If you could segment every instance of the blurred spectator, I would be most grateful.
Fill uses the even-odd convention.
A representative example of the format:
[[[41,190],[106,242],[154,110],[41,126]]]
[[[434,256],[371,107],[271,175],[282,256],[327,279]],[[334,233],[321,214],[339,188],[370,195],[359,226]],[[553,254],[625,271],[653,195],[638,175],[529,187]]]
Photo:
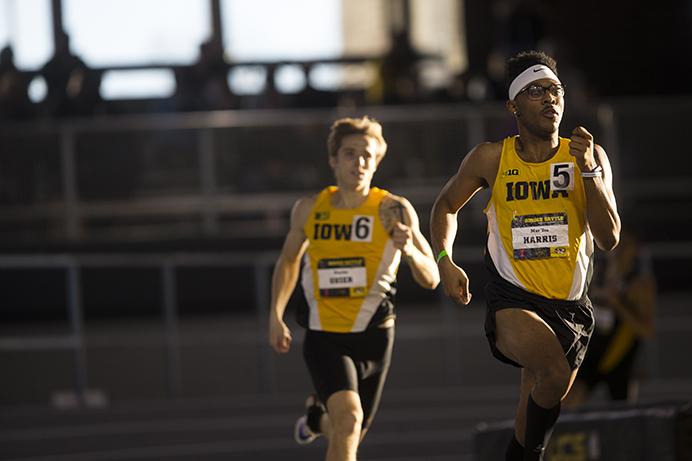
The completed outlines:
[[[174,73],[176,85],[175,93],[170,100],[165,103],[165,107],[173,111],[178,111],[182,112],[198,110],[201,104],[198,88],[195,81],[193,73],[190,67],[181,67],[174,67]]]
[[[69,115],[70,110],[69,91],[73,96],[79,93],[84,79],[84,75],[72,75],[76,70],[78,74],[88,68],[81,59],[71,53],[69,43],[69,35],[61,34],[56,39],[54,56],[43,66],[40,72],[46,81],[47,89],[47,94],[43,104],[43,113],[50,116]]]
[[[509,56],[503,52],[500,48],[495,48],[488,55],[486,61],[486,66],[483,74],[478,74],[469,76],[467,84],[467,95],[468,99],[473,101],[496,100],[506,101],[508,97],[507,92],[508,87],[506,81],[505,64]]]
[[[507,90],[508,90],[508,86],[506,82],[506,68],[505,64],[509,56],[501,50],[496,48],[489,55],[486,62],[487,78],[488,92],[487,99],[492,99],[505,101],[508,97]]]
[[[266,66],[265,83],[264,88],[255,103],[255,107],[251,106],[247,108],[261,108],[272,109],[281,108],[286,106],[286,99],[278,90],[276,83],[277,64],[271,64]]]
[[[200,57],[198,62],[192,69],[201,85],[202,103],[207,109],[216,110],[229,109],[235,106],[235,99],[228,84],[228,65],[225,59],[223,47],[221,42],[217,40],[209,40],[200,45]]]
[[[442,103],[455,103],[467,100],[467,95],[466,91],[467,87],[467,72],[460,72],[451,76],[450,80],[446,86],[438,90],[434,95],[434,101]]]
[[[637,397],[637,384],[635,376],[635,367],[642,340],[649,339],[653,336],[656,299],[656,287],[655,280],[650,268],[650,262],[636,235],[631,231],[623,229],[619,245],[610,256],[595,267],[594,278],[590,291],[590,296],[594,305],[595,328],[587,353],[568,398],[564,402],[566,407],[575,407],[583,403],[598,384],[606,383],[611,400],[635,401]]]
[[[0,53],[0,119],[6,120],[21,119],[31,117],[34,113],[34,107],[28,96],[28,90],[30,81],[29,77],[19,71],[14,64],[14,54],[11,46],[6,46]]]
[[[555,43],[555,50],[560,59],[561,64],[559,70],[561,79],[565,85],[566,90],[565,95],[565,107],[568,108],[570,116],[573,120],[581,119],[586,120],[593,116],[594,110],[598,105],[594,92],[594,86],[589,84],[583,69],[576,65],[574,57],[565,45],[559,41]]]
[[[232,93],[228,84],[228,75],[229,67],[226,61],[222,44],[217,40],[210,39],[200,44],[200,52],[198,60],[195,64],[187,68],[183,67],[177,68],[175,72],[176,80],[176,92],[174,98],[174,109],[182,111],[224,110],[238,107],[236,98]]]
[[[69,116],[86,116],[104,112],[103,101],[100,95],[100,88],[102,77],[102,72],[97,70],[90,69],[85,66],[79,66],[72,71],[66,87],[66,97],[58,110],[58,115]]]
[[[454,75],[445,89],[438,93],[436,100],[441,102],[479,101],[492,100],[500,100],[505,101],[507,98],[507,86],[505,80],[505,64],[508,58],[500,49],[496,48],[489,53],[486,59],[486,65],[484,69],[473,72],[469,70]]]
[[[369,92],[369,102],[373,103],[396,104],[414,103],[419,101],[420,97],[421,86],[418,71],[418,62],[422,56],[412,47],[407,31],[397,31],[392,36],[390,49],[381,62],[378,71],[378,78]]]

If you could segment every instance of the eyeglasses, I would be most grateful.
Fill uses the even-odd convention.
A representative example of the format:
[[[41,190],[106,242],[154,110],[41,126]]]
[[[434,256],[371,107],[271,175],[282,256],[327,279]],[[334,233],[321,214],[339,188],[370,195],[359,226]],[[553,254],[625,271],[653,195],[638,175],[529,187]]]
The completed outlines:
[[[553,85],[546,87],[536,84],[531,84],[520,91],[519,94],[525,92],[530,100],[538,100],[544,97],[547,90],[553,97],[562,97],[565,93],[565,89],[564,85]]]

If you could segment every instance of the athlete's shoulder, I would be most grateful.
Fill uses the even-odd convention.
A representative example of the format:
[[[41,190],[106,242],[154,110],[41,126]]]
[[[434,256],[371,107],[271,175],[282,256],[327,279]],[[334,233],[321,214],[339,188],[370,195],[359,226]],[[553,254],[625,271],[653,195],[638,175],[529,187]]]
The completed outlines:
[[[498,141],[490,142],[491,141],[478,144],[469,151],[466,161],[481,165],[491,164],[498,164],[502,151],[503,145],[503,141]]]
[[[473,149],[479,151],[483,155],[493,155],[500,154],[505,141],[504,139],[499,141],[488,141],[477,144]]]
[[[295,224],[302,225],[306,223],[307,219],[315,205],[321,193],[317,193],[297,199],[293,206],[291,213],[291,222]]]
[[[306,208],[311,209],[316,204],[319,197],[321,193],[315,193],[310,195],[304,196],[296,200],[294,205],[294,209],[302,209]]]
[[[481,178],[485,185],[492,185],[494,179],[497,173],[500,163],[503,145],[503,141],[497,141],[495,142],[484,142],[477,145],[472,149],[464,160],[464,167],[474,177]]]
[[[385,225],[385,228],[390,229],[394,222],[403,222],[405,225],[411,223],[415,211],[409,200],[402,196],[388,193],[383,199],[380,205],[379,212],[381,219]]]
[[[390,192],[387,192],[383,197],[382,201],[380,206],[383,207],[390,206],[397,203],[402,205],[410,202],[404,197]]]
[[[328,186],[310,195],[304,196],[300,198],[295,202],[294,206],[294,210],[304,210],[308,211],[308,212],[318,204],[328,202],[331,197],[338,189],[336,186]]]

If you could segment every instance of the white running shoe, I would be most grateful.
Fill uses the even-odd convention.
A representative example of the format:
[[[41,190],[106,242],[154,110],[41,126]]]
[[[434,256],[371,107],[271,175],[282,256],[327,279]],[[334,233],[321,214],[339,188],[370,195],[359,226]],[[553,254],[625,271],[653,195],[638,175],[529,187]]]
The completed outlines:
[[[300,445],[306,445],[311,443],[322,434],[315,433],[308,427],[307,420],[307,416],[303,415],[296,422],[294,428],[294,438],[296,442]]]

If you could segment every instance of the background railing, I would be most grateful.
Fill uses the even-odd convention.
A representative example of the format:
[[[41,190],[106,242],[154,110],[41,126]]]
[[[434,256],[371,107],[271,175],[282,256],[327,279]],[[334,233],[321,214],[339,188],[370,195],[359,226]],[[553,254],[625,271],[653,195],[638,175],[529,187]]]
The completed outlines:
[[[296,197],[333,181],[325,159],[325,139],[330,121],[351,111],[327,110],[289,111],[238,111],[166,115],[110,117],[67,121],[56,124],[21,124],[0,126],[0,236],[15,243],[129,241],[181,238],[241,238],[248,235],[276,237],[285,232],[288,212]],[[615,169],[616,188],[622,209],[637,211],[631,218],[654,239],[670,238],[658,223],[663,219],[671,222],[666,231],[675,233],[674,238],[687,240],[679,231],[683,215],[667,215],[659,203],[681,206],[690,205],[689,179],[692,173],[688,147],[677,140],[690,121],[691,98],[634,101],[617,102],[567,112],[562,124],[564,137],[578,124],[585,125],[608,152]],[[485,140],[499,139],[513,132],[514,124],[501,105],[491,103],[459,106],[371,107],[358,112],[372,114],[383,122],[390,149],[376,178],[378,184],[411,197],[424,218],[443,182],[456,170],[461,159],[472,146]]]
[[[56,125],[17,125],[0,130],[0,139],[6,147],[0,155],[3,192],[0,196],[0,222],[6,230],[21,232],[21,237],[79,241],[95,239],[136,239],[168,236],[237,237],[251,233],[278,235],[283,232],[288,211],[296,197],[333,181],[326,160],[325,138],[331,121],[347,112],[327,110],[283,111],[204,112],[197,114],[115,117],[64,122]],[[460,106],[375,107],[365,111],[383,121],[389,144],[389,155],[378,174],[377,183],[413,194],[430,203],[443,181],[456,169],[461,158],[474,144],[511,133],[511,123],[501,105],[489,104],[476,107]],[[587,124],[601,131],[596,121]]]

